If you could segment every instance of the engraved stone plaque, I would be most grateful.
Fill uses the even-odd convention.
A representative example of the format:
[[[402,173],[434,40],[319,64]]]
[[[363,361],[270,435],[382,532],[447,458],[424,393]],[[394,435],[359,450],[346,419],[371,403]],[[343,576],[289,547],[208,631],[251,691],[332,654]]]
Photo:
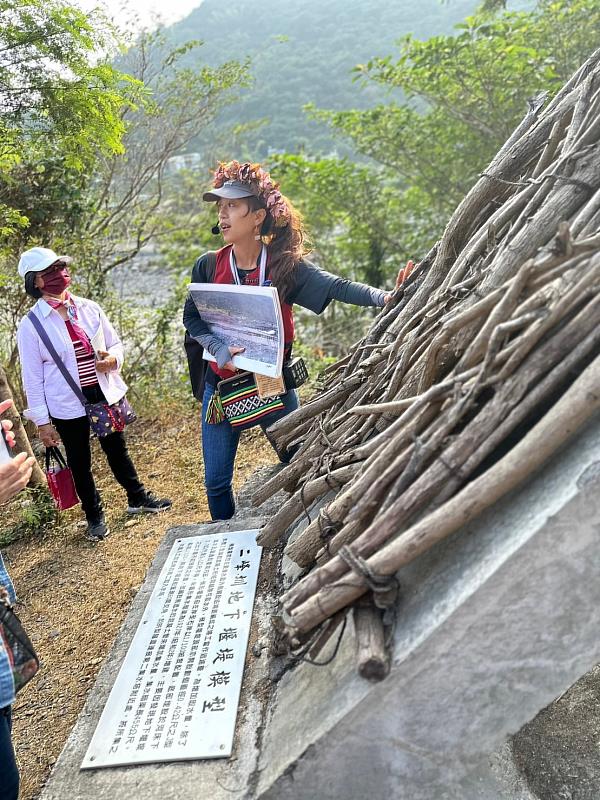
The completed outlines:
[[[82,764],[83,769],[121,765],[230,756],[231,752],[261,552],[256,540],[257,530],[176,539],[158,579],[104,709]]]

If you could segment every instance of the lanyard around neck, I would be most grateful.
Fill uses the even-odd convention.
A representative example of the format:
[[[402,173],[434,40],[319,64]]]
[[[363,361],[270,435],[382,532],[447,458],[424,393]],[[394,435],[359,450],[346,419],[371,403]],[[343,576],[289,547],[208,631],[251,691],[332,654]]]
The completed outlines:
[[[259,266],[259,285],[263,286],[265,282],[266,274],[267,250],[266,246],[263,243],[261,251]],[[230,268],[235,285],[242,285],[237,269],[234,253],[232,246],[230,253]]]

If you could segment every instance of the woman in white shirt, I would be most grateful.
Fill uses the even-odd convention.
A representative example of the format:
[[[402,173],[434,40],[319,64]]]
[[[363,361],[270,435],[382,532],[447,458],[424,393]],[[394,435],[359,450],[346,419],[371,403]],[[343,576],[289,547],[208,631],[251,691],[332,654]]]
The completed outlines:
[[[18,271],[24,279],[26,292],[38,300],[33,309],[61,360],[89,403],[105,402],[110,405],[119,401],[125,394],[127,387],[119,373],[123,360],[123,349],[116,332],[97,303],[71,294],[68,290],[71,280],[68,269],[69,256],[57,256],[50,248],[34,247],[21,255]],[[63,443],[76,488],[88,523],[86,535],[90,540],[103,539],[108,533],[100,497],[95,485],[91,469],[90,426],[83,404],[70,386],[29,318],[25,316],[20,322],[17,335],[23,382],[29,406],[24,414],[38,426],[39,435],[46,448]],[[128,513],[157,512],[169,508],[172,501],[158,498],[144,488],[129,455],[123,433],[115,432],[98,439],[114,476],[128,495]],[[97,358],[90,340],[103,340],[105,347]]]

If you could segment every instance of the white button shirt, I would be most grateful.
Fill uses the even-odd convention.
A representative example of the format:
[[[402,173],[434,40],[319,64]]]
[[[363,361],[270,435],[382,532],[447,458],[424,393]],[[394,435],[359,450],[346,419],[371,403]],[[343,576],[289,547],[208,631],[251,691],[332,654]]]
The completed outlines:
[[[67,382],[40,338],[31,321],[25,316],[20,322],[17,333],[17,340],[21,363],[22,379],[28,402],[24,415],[39,426],[50,422],[50,418],[69,419],[85,416],[84,407]],[[116,332],[98,304],[87,299],[71,295],[77,308],[78,323],[91,339],[102,327],[107,351],[117,359],[117,369],[106,373],[97,372],[99,386],[109,404],[115,403],[125,395],[127,387],[119,374],[123,361],[123,347]],[[45,300],[39,299],[32,311],[40,318],[49,338],[75,382],[79,384],[79,380],[75,350],[64,320]]]

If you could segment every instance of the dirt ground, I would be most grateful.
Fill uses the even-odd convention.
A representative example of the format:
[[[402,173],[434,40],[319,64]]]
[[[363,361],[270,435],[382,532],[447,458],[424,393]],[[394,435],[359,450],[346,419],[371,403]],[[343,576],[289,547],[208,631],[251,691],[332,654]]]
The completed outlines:
[[[168,422],[156,420],[133,424],[128,434],[129,447],[140,476],[150,489],[173,500],[173,510],[160,514],[128,518],[125,494],[105,468],[104,456],[94,442],[94,468],[111,532],[107,540],[96,545],[84,540],[81,509],[64,512],[58,525],[7,546],[2,552],[21,601],[25,604],[18,611],[44,665],[38,676],[20,694],[14,710],[14,739],[22,780],[20,800],[32,800],[37,797],[72,728],[103,661],[167,528],[207,520],[209,516],[204,493],[197,418],[170,413]],[[236,466],[234,487],[239,488],[257,467],[275,462],[275,455],[259,430],[245,433]]]

